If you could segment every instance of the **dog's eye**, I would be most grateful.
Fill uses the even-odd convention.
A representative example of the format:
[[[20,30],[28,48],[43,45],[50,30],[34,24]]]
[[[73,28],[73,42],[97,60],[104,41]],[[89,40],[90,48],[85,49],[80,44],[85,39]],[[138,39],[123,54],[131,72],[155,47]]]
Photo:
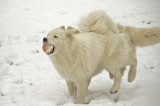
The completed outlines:
[[[58,38],[56,35],[52,37],[57,38]]]

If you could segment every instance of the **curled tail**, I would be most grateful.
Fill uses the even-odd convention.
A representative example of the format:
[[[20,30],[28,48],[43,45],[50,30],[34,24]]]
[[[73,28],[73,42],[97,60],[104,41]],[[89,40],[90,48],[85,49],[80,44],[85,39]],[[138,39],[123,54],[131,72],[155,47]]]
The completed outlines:
[[[102,34],[110,33],[114,33],[118,31],[117,28],[109,16],[104,13],[106,12],[100,11],[97,11],[89,13],[86,17],[82,18],[79,23],[79,29],[83,32],[94,32]]]
[[[160,27],[144,28],[138,28],[129,26],[125,26],[125,27],[119,24],[117,25],[119,30],[121,31],[119,32],[126,32],[130,35],[131,39],[135,45],[140,46],[140,47],[152,45],[158,43],[160,43]]]

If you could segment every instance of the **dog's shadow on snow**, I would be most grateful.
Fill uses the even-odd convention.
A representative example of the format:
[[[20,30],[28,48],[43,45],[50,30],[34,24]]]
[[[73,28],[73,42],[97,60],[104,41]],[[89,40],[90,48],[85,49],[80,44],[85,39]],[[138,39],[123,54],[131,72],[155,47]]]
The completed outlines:
[[[136,98],[136,93],[135,93],[139,87],[137,86],[139,85],[133,84],[133,85],[128,83],[127,85],[126,83],[128,82],[125,82],[125,83],[124,82],[120,88],[119,92],[116,94],[110,94],[109,91],[109,87],[106,88],[102,86],[101,88],[95,89],[90,88],[87,92],[86,99],[86,103],[89,104],[102,103],[106,102],[113,103],[125,102],[126,100],[129,101],[135,98]]]
[[[128,83],[128,82],[124,80],[122,83],[120,88],[117,94],[110,94],[109,91],[113,83],[112,79],[107,81],[103,81],[101,84],[101,82],[97,83],[97,81],[93,81],[89,87],[89,88],[87,91],[86,97],[85,99],[87,104],[91,104],[108,103],[112,103],[110,104],[125,102],[127,99],[127,101],[131,101],[132,99],[136,98],[136,95],[139,88],[139,86],[138,84],[134,82],[132,83]],[[58,82],[51,85],[46,86],[48,85],[41,87],[43,86],[38,86],[33,90],[35,91],[34,93],[36,97],[41,100],[45,100],[43,102],[49,101],[54,103],[58,105],[70,104],[74,104],[75,103],[75,99],[76,95],[72,96],[73,97],[69,96],[66,84],[64,83],[66,82],[60,83]],[[39,96],[37,97],[37,93]]]

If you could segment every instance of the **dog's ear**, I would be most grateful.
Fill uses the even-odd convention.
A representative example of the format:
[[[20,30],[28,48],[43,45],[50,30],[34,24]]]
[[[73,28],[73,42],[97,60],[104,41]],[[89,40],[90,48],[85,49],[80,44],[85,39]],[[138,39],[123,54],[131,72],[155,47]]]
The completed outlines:
[[[73,36],[71,35],[76,34],[80,33],[79,30],[75,29],[70,29],[72,30],[66,30],[66,35],[69,36]]]
[[[69,27],[68,25],[67,30],[76,29],[74,28],[70,26]]]
[[[65,30],[65,26],[61,26],[60,28],[64,30]]]
[[[75,34],[81,33],[80,32],[77,28],[75,31]]]
[[[67,30],[72,30],[74,34],[77,34],[81,32],[79,30],[74,28],[70,26],[69,27],[68,25]]]

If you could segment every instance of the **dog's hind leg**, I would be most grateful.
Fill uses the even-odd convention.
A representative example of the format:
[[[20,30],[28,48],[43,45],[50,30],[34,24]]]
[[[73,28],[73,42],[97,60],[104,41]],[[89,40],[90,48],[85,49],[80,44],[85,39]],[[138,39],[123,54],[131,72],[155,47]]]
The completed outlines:
[[[113,94],[117,93],[120,86],[121,81],[122,77],[122,74],[120,70],[117,70],[115,74],[113,72],[112,74],[114,78],[114,83],[111,89],[110,88],[110,93]]]
[[[110,79],[113,79],[114,78],[112,74],[109,72]]]
[[[125,69],[126,71],[126,67],[122,67],[124,68],[121,68],[121,73],[123,77],[124,74]]]
[[[124,68],[121,68],[121,73],[123,77],[124,72],[126,69],[126,67],[122,67]],[[113,79],[115,77],[109,72],[110,79]]]
[[[130,65],[130,69],[128,75],[128,82],[131,82],[135,79],[136,75],[136,69],[137,63],[137,59],[135,59],[133,63]]]

